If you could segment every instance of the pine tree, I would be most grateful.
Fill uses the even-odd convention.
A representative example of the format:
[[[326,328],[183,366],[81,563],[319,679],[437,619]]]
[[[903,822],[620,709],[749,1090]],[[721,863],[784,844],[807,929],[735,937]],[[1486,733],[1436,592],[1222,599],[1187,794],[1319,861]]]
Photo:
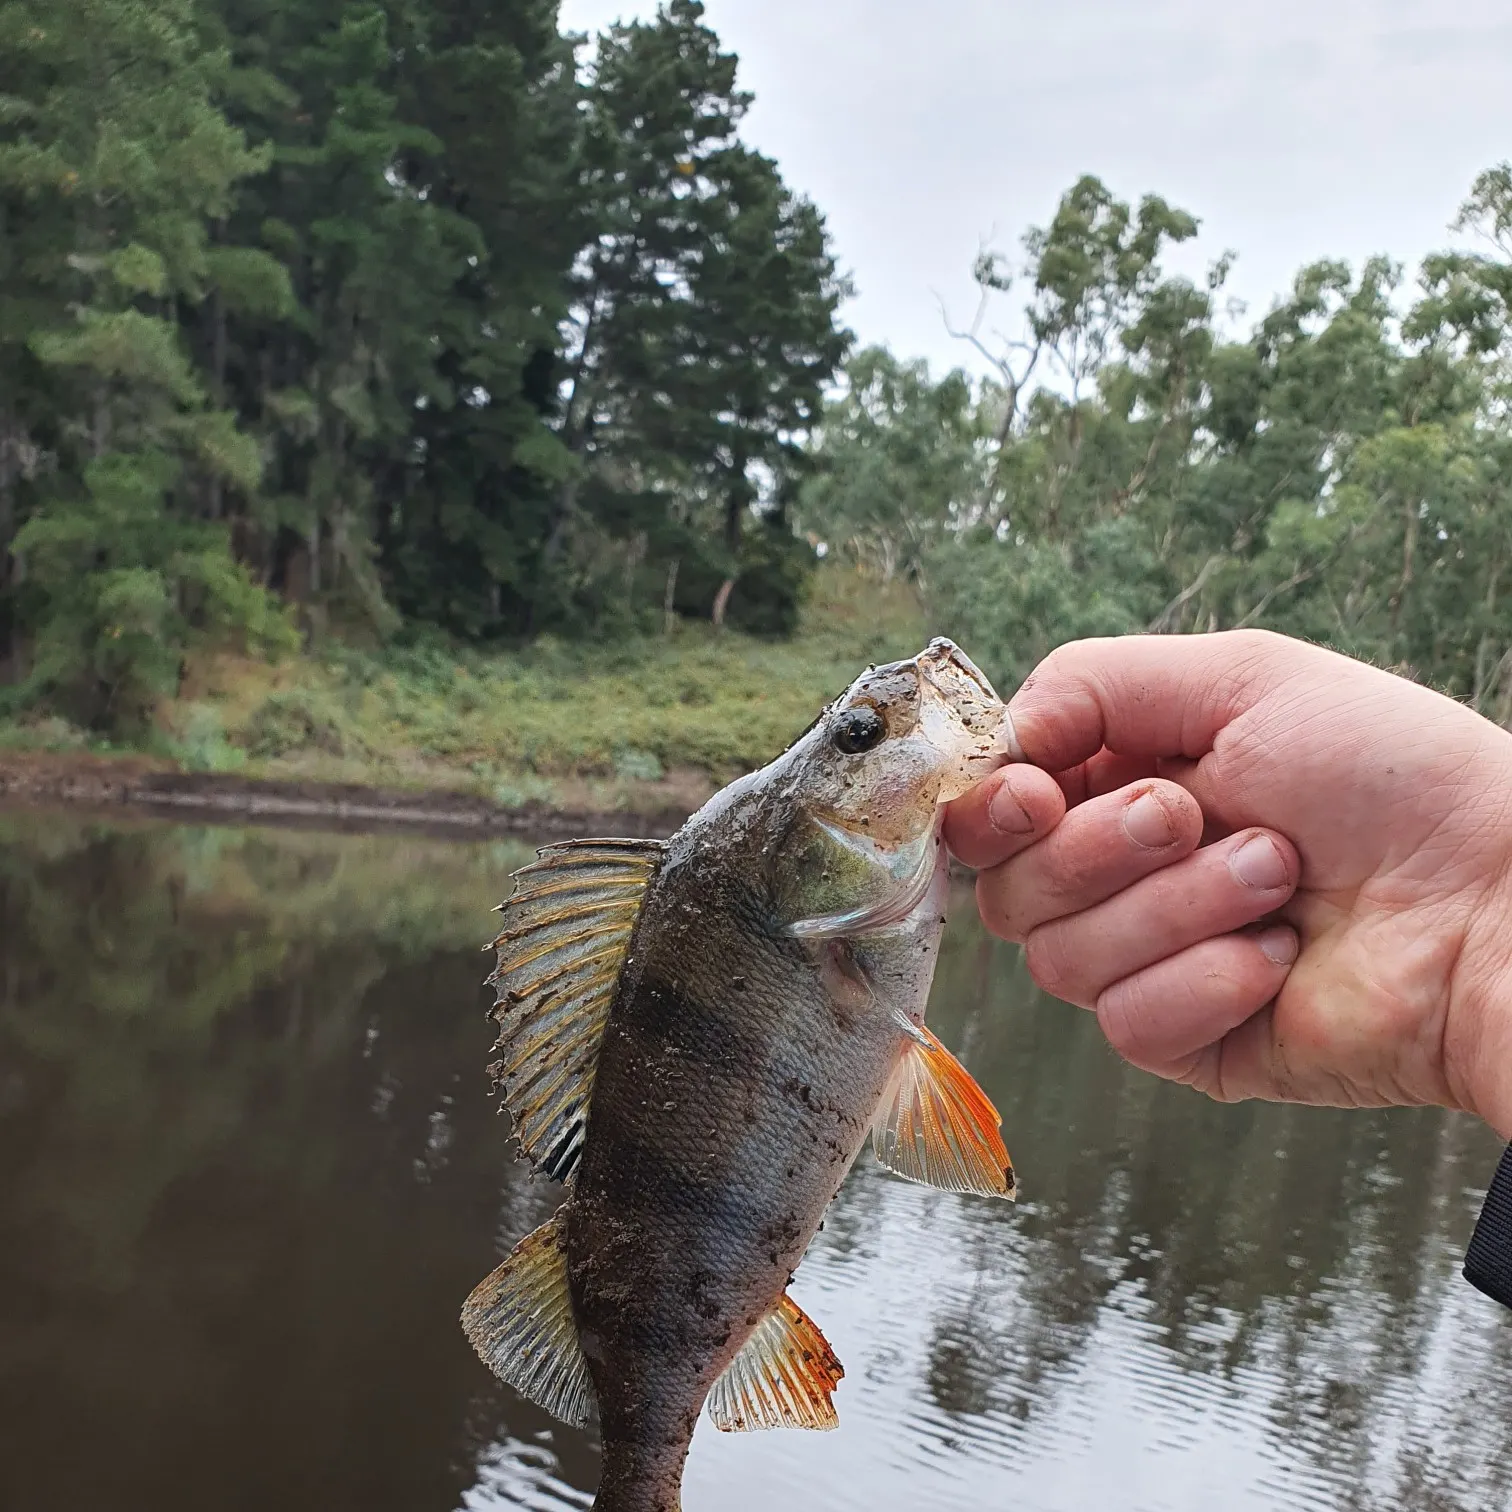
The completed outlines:
[[[265,165],[213,102],[227,60],[200,44],[189,0],[23,0],[0,9],[0,66],[7,129],[0,144],[0,188],[15,235],[3,335],[22,377],[32,376],[46,396],[47,412],[7,399],[7,431],[47,454],[47,469],[33,465],[28,519],[12,540],[17,611],[36,639],[27,693],[52,692],[91,722],[132,725],[176,675],[182,646],[199,630],[239,630],[277,641],[284,631],[277,612],[231,559],[225,530],[208,520],[207,501],[225,487],[253,494],[260,480],[258,451],[228,411],[215,405],[180,338],[177,313],[203,302],[213,274],[207,226],[229,210],[236,185]]]
[[[575,282],[575,329],[562,437],[576,462],[561,491],[553,544],[560,549],[585,502],[589,531],[617,536],[652,583],[667,575],[668,591],[680,607],[721,619],[741,569],[745,524],[755,505],[781,506],[802,438],[817,416],[821,392],[843,357],[849,337],[834,324],[843,290],[818,211],[786,189],[773,163],[739,143],[738,128],[750,100],[737,86],[737,58],[723,50],[696,0],[672,0],[652,22],[617,27],[601,39],[589,86],[584,152],[586,186],[598,233],[579,258]],[[784,600],[770,623],[791,625],[795,600],[791,569],[766,574]],[[752,544],[766,567],[783,534],[758,536]],[[794,556],[790,534],[777,555]]]

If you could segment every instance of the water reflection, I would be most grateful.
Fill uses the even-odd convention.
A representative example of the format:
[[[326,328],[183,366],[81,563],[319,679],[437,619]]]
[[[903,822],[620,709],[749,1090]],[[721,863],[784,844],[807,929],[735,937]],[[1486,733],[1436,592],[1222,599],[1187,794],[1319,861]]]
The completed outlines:
[[[552,1208],[553,1192],[523,1180],[485,1096],[481,937],[521,846],[85,822],[71,816],[0,816],[0,1506],[12,1512],[350,1508],[420,1512],[585,1508],[595,1477],[595,1446],[494,1384],[472,1357],[454,1322],[460,1300],[501,1251]],[[931,1017],[1000,1104],[1027,1198],[1017,1210],[904,1185],[863,1162],[831,1214],[794,1288],[846,1361],[839,1434],[725,1437],[701,1429],[688,1470],[689,1512],[767,1508],[793,1496],[835,1509],[1014,1507],[1030,1512],[1187,1512],[1223,1508],[1482,1512],[1512,1504],[1512,1327],[1456,1276],[1495,1141],[1468,1121],[1430,1113],[1367,1115],[1216,1106],[1120,1068],[1084,1017],[1037,998],[1010,952],[987,944],[962,907],[953,923]]]

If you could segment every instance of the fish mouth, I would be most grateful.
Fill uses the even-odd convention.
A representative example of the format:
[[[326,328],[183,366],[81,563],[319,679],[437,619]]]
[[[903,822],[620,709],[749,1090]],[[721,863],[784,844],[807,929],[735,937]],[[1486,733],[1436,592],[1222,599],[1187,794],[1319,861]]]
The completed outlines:
[[[954,642],[945,637],[936,637],[912,662],[925,682],[947,699],[959,695],[959,688],[952,688],[951,672],[973,684],[977,693],[992,704],[1001,704],[1001,700],[989,679]]]
[[[948,803],[978,781],[1014,758],[1016,745],[1004,704],[988,678],[955,643],[944,637],[934,639],[913,661],[922,694],[921,722],[940,751],[951,753],[954,767],[945,773],[938,801]]]
[[[969,685],[974,696],[995,705],[1002,702],[989,679],[953,641],[946,637],[934,637],[924,650],[912,657],[872,668],[873,673],[880,677],[912,671],[919,675],[920,681],[947,701],[960,697],[964,690],[961,686],[962,679]]]

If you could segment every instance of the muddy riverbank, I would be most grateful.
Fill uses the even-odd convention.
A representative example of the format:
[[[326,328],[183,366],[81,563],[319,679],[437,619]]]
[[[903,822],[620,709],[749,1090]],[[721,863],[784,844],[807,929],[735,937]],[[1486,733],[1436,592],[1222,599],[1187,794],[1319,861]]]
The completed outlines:
[[[111,812],[126,810],[206,822],[248,823],[359,830],[394,829],[473,838],[507,835],[553,838],[596,833],[651,837],[671,834],[702,798],[680,783],[645,784],[633,808],[608,812],[536,802],[506,807],[469,793],[301,780],[254,779],[234,774],[185,772],[151,758],[73,753],[0,753],[0,802],[8,806],[68,806]]]

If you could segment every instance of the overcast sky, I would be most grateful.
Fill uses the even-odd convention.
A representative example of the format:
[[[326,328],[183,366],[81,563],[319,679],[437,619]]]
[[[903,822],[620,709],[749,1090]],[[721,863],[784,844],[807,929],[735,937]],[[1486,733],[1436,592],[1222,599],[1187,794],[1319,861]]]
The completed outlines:
[[[983,240],[1011,249],[1026,226],[1048,220],[1059,194],[1082,172],[1096,173],[1126,199],[1154,190],[1202,219],[1202,240],[1184,270],[1196,273],[1226,248],[1239,253],[1229,288],[1260,315],[1304,261],[1326,255],[1358,260],[1378,250],[1408,263],[1449,240],[1446,228],[1478,170],[1512,157],[1512,6],[1502,0],[857,0],[708,0],[708,20],[742,59],[742,84],[756,95],[745,133],[826,213],[840,258],[859,290],[845,315],[860,336],[947,366],[970,358],[942,329],[937,294],[961,323],[975,307],[968,269]],[[563,0],[563,28],[594,31],[620,16],[650,16],[656,6],[631,0]]]

